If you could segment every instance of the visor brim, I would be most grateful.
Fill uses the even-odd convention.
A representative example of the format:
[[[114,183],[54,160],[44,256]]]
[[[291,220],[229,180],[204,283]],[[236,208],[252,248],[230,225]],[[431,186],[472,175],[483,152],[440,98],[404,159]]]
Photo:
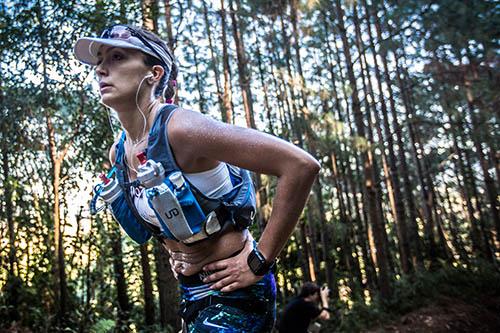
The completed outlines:
[[[151,55],[156,58],[158,57],[150,52],[150,51],[126,41],[122,40],[115,39],[95,38],[85,37],[77,40],[77,41],[74,47],[74,53],[77,59],[81,62],[86,64],[95,66],[98,62],[97,54],[101,46],[105,45],[107,46],[123,48],[130,49],[135,49]]]

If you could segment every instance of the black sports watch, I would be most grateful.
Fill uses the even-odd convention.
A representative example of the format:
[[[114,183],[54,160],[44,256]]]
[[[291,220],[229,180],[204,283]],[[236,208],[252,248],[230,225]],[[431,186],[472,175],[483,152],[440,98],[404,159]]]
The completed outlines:
[[[247,261],[248,265],[253,273],[258,276],[262,276],[269,272],[274,266],[276,261],[268,262],[259,250],[255,248],[255,249],[252,250],[248,256]]]

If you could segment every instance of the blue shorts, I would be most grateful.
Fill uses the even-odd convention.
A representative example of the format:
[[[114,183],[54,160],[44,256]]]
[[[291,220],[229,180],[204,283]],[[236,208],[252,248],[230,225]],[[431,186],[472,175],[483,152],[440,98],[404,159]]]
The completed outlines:
[[[270,332],[273,328],[276,315],[275,303],[276,299],[276,285],[273,273],[269,273],[254,285],[231,292],[225,293],[209,289],[211,284],[205,284],[201,282],[201,278],[198,274],[188,277],[178,276],[181,283],[181,296],[182,300],[180,313],[187,326],[187,332]]]

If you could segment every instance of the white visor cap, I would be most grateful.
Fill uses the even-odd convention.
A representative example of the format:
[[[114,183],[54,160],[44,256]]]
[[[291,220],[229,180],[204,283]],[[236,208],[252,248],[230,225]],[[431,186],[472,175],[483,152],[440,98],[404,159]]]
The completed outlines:
[[[170,69],[172,65],[172,57],[161,47],[153,42],[148,42],[147,45],[139,38],[137,36],[129,32],[134,30],[118,25],[111,28],[111,30],[108,34],[110,38],[100,38],[84,37],[78,39],[74,47],[74,52],[77,59],[83,63],[95,66],[98,62],[97,54],[101,46],[105,45],[107,46],[138,50],[143,52],[158,59],[166,65]]]

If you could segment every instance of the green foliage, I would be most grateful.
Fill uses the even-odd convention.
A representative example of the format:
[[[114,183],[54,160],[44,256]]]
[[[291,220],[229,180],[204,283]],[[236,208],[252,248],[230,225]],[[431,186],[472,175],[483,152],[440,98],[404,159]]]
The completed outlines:
[[[98,321],[90,328],[90,333],[109,333],[114,331],[115,326],[115,322],[114,320],[106,319],[102,319]]]

